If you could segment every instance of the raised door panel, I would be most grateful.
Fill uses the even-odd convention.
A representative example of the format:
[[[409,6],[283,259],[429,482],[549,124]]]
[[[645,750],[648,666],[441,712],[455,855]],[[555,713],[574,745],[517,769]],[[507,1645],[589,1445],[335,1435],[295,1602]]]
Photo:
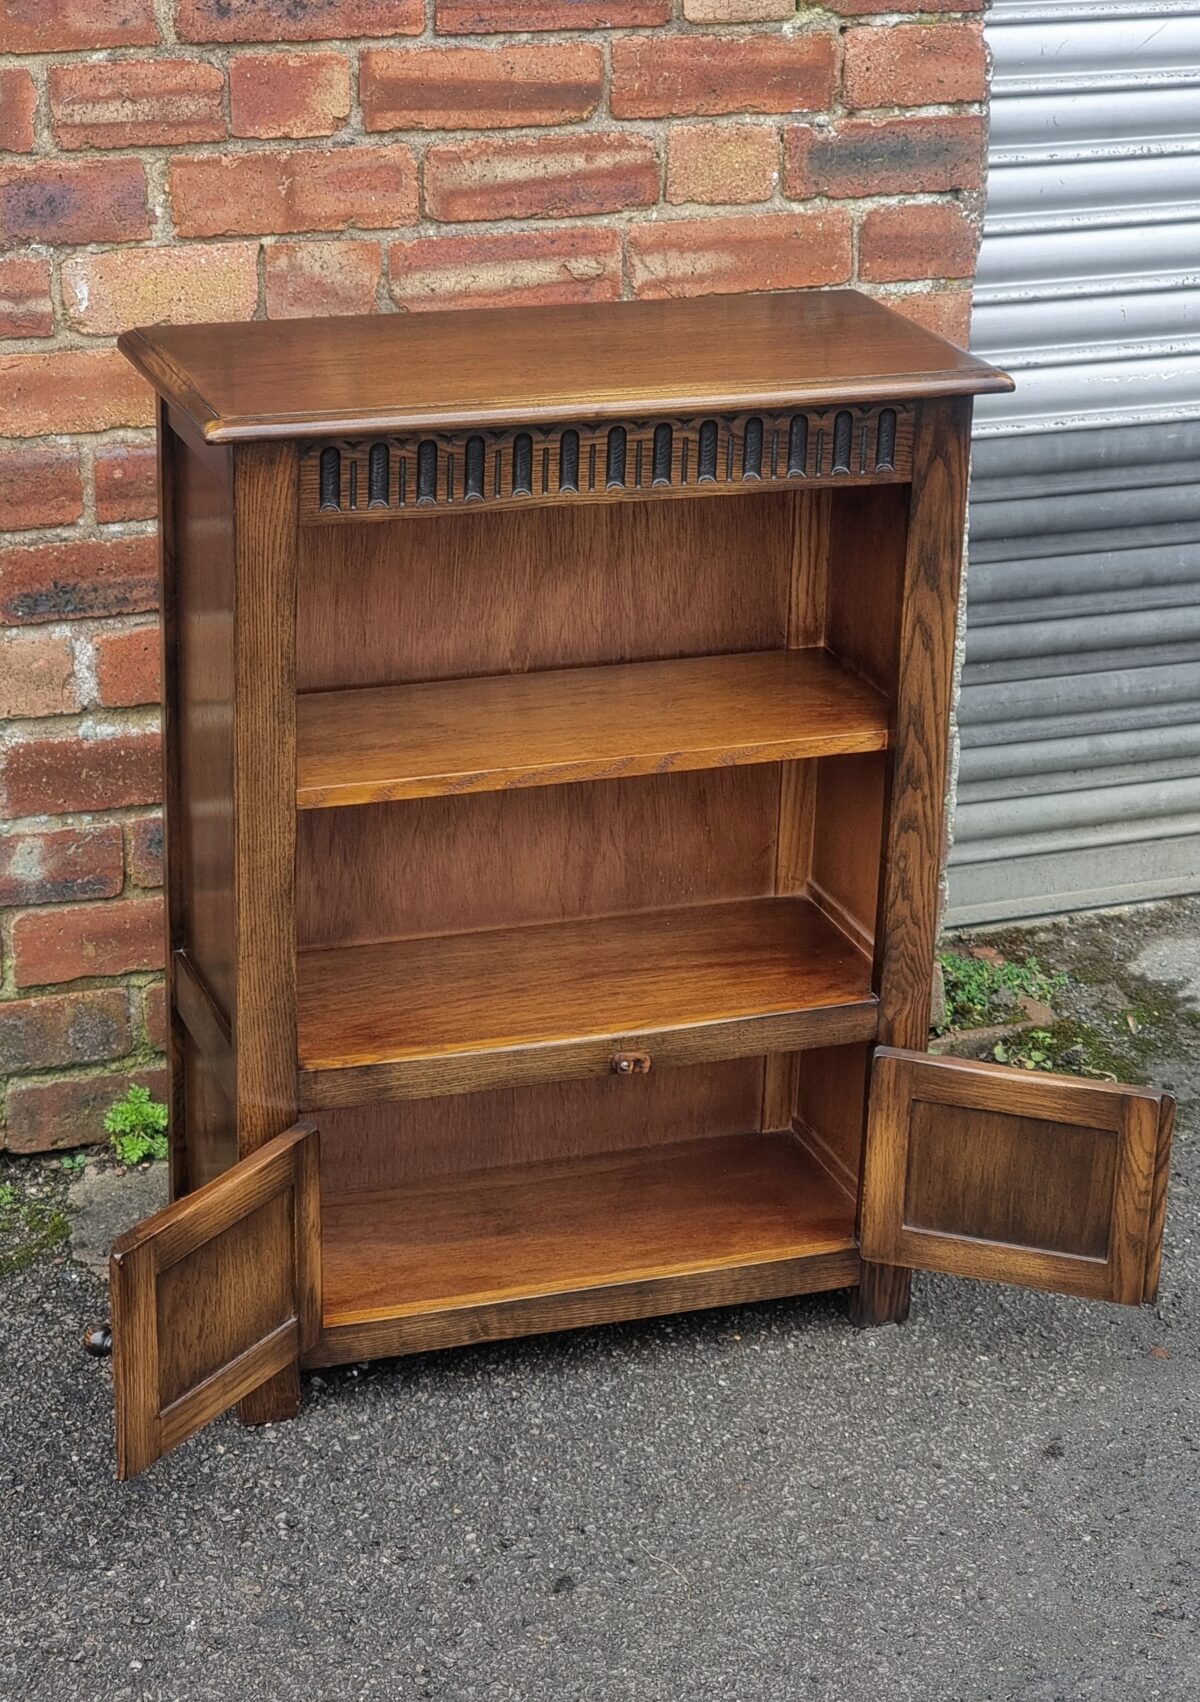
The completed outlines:
[[[1152,1298],[1156,1287],[1174,1104],[1169,1095],[1138,1088],[1042,1075],[1001,1066],[880,1048],[873,1069],[861,1220],[863,1257],[883,1263],[1014,1283],[1062,1293],[1134,1304]]]
[[[297,1361],[319,1335],[321,1307],[318,1136],[312,1125],[297,1125],[213,1181],[143,1222],[115,1244],[111,1264],[113,1343],[119,1477],[133,1477],[207,1423]]]

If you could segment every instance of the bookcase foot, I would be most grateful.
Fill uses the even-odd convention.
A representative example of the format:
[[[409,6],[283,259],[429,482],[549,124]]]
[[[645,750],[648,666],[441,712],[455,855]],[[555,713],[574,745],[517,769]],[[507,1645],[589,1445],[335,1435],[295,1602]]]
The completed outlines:
[[[908,1318],[911,1295],[911,1271],[903,1267],[864,1262],[859,1287],[851,1292],[849,1312],[851,1322],[858,1328],[866,1328],[888,1323],[902,1324]]]
[[[299,1373],[297,1364],[293,1363],[272,1377],[240,1402],[238,1410],[241,1423],[246,1426],[282,1422],[295,1417],[299,1408]]]

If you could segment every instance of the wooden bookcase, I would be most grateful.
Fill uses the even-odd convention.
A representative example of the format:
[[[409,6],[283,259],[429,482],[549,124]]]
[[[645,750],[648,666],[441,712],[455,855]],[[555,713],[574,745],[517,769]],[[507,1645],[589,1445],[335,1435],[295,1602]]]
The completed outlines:
[[[294,1412],[301,1368],[809,1291],[848,1288],[859,1323],[904,1318],[912,1267],[952,1271],[1135,1303],[1155,1285],[1171,1126],[1166,1096],[926,1057],[972,396],[1008,380],[865,297],[839,292],[560,309],[142,330],[120,344],[160,397],[173,1203],[114,1250],[113,1318],[120,1472],[131,1475],[235,1401],[251,1422]]]

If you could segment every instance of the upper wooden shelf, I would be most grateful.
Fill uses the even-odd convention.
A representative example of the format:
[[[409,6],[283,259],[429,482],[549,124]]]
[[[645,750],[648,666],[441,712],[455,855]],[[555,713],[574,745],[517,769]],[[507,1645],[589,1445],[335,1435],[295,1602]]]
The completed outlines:
[[[905,400],[1011,389],[1008,377],[868,297],[843,289],[559,307],[141,328],[124,333],[118,346],[166,400],[189,416],[211,442],[547,423],[573,417],[601,421],[626,416],[631,409],[661,413],[719,412]]]
[[[880,750],[888,743],[888,704],[878,692],[822,649],[712,656],[301,695],[298,704],[298,808],[318,808]]]

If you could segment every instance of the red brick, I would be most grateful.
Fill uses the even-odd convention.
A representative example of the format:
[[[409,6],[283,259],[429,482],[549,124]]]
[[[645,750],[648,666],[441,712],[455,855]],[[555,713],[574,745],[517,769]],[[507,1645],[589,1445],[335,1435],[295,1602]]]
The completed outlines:
[[[844,209],[827,209],[815,212],[664,221],[633,226],[628,235],[628,251],[635,294],[645,299],[760,290],[787,289],[847,282],[852,263],[851,222]]]
[[[7,1128],[4,1143],[10,1151],[22,1153],[57,1151],[89,1144],[100,1144],[109,1140],[103,1125],[105,1113],[115,1101],[123,1097],[131,1082],[149,1087],[156,1098],[163,1099],[167,1092],[167,1078],[163,1068],[136,1068],[130,1076],[120,1072],[50,1081],[35,1080],[11,1084],[7,1099]]]
[[[79,735],[35,738],[11,745],[4,756],[5,816],[14,818],[158,803],[161,799],[160,739],[157,732],[137,732],[84,740]]]
[[[350,66],[345,54],[333,52],[238,55],[230,59],[229,70],[233,134],[258,138],[279,137],[293,138],[330,135],[342,127],[348,117],[351,103]]]
[[[79,450],[72,446],[38,446],[23,448],[0,448],[0,531],[14,531],[74,523],[82,514],[83,496]]]
[[[18,914],[12,925],[14,983],[19,987],[59,984],[86,977],[122,975],[132,971],[162,968],[164,953],[164,918],[161,898],[114,899],[101,904],[68,906]]]
[[[924,118],[898,118],[877,122],[858,120],[837,124],[827,131],[804,125],[789,129],[786,139],[785,192],[798,200],[816,196],[849,197],[972,189],[981,186],[985,143],[983,119],[966,114]]]
[[[984,100],[986,96],[986,62],[982,25],[957,23],[942,25],[920,24],[893,24],[849,30],[845,42],[844,101],[849,108],[920,105]]]
[[[130,878],[137,885],[143,887],[157,887],[163,885],[163,820],[160,812],[136,819],[128,825],[127,862]]]
[[[110,988],[0,1003],[0,1069],[12,1073],[98,1062],[122,1056],[133,1049],[128,997],[124,989]]]
[[[833,101],[837,60],[836,38],[826,31],[788,37],[777,33],[745,36],[630,36],[613,41],[611,111],[622,118],[825,110]]]
[[[153,396],[149,386],[114,348],[93,351],[63,350],[35,354],[0,356],[0,437],[36,436],[146,426],[154,422]]]
[[[157,458],[154,444],[110,443],[98,446],[95,453],[94,470],[96,518],[103,524],[127,520],[154,518],[157,512]]]
[[[573,217],[655,204],[659,193],[659,167],[654,145],[648,138],[622,133],[583,134],[435,145],[427,151],[425,163],[426,211],[436,219],[455,221],[539,217]]]
[[[97,540],[76,539],[44,545],[18,546],[0,550],[0,623],[17,626],[90,617],[146,612],[158,606],[157,544],[153,535]]]
[[[267,315],[272,318],[312,317],[376,312],[378,287],[382,269],[382,251],[380,243],[347,241],[311,241],[300,243],[278,243],[265,248],[266,298]]]
[[[109,160],[43,161],[0,166],[0,242],[28,242],[63,244],[130,241],[150,236],[145,167],[132,157]]]
[[[793,0],[683,0],[683,15],[689,22],[705,24],[729,24],[788,20],[795,16],[796,7]]]
[[[589,117],[598,107],[603,87],[603,59],[600,47],[588,44],[565,43],[494,47],[416,48],[365,51],[361,58],[360,86],[365,128],[374,131],[402,129],[495,129],[567,123]]]
[[[697,124],[672,126],[668,131],[666,199],[673,203],[751,203],[770,199],[778,173],[780,138],[776,128],[749,124],[741,125]]]
[[[60,635],[7,632],[0,635],[0,717],[39,717],[73,712],[80,708],[80,700],[74,674],[74,655],[69,639]]]
[[[575,228],[448,236],[398,243],[390,249],[390,289],[395,302],[410,311],[523,305],[532,306],[619,299],[621,291],[621,248],[619,232],[597,226]]]
[[[68,321],[77,329],[87,334],[114,335],[131,325],[243,320],[253,318],[258,306],[258,244],[245,242],[198,246],[144,247],[78,254],[67,260],[62,267],[63,300]]]
[[[161,693],[160,634],[158,624],[102,633],[94,639],[93,644],[100,704],[105,707],[127,707],[160,702]]]
[[[0,0],[0,53],[16,54],[98,49],[108,47],[151,45],[159,40],[153,0],[22,0]]]
[[[859,276],[865,281],[880,282],[973,276],[978,237],[977,230],[957,204],[911,204],[873,207],[863,217],[859,239]]]
[[[174,160],[170,168],[170,189],[178,232],[185,237],[248,233],[385,228],[412,222],[417,214],[417,177],[413,153],[403,145],[318,150],[243,153],[231,156],[191,156]]]
[[[436,26],[438,34],[457,34],[622,28],[663,24],[671,20],[671,0],[436,0]]]
[[[0,152],[31,153],[35,146],[35,119],[37,104],[37,91],[30,72],[21,68],[0,69]]]
[[[0,337],[50,337],[54,329],[54,310],[50,292],[50,265],[48,260],[34,257],[19,257],[10,259],[0,259]]]
[[[151,59],[51,65],[49,76],[50,104],[54,133],[62,149],[123,148],[220,140],[227,134],[223,105],[225,79],[218,68],[198,59]]]
[[[24,831],[0,835],[0,906],[29,906],[111,898],[120,893],[125,876],[121,828],[114,822],[40,832]]]
[[[885,296],[888,306],[923,327],[961,347],[969,343],[972,305],[972,292],[970,288],[953,288],[938,291]]]
[[[144,989],[142,1001],[142,1020],[147,1044],[153,1051],[162,1052],[166,1050],[168,1041],[165,995],[165,988],[162,982],[156,982]]]
[[[424,0],[179,0],[176,27],[181,40],[248,42],[298,41],[419,34],[424,27]]]

